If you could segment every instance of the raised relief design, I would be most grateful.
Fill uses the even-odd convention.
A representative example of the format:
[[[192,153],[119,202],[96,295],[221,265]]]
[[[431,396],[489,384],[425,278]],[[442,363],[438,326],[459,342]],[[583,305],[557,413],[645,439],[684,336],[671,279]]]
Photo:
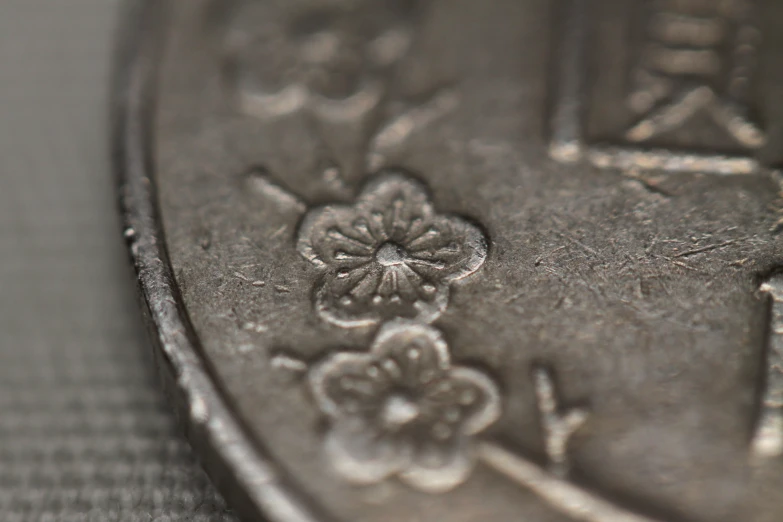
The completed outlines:
[[[717,126],[744,148],[754,149],[764,145],[764,133],[746,115],[749,81],[756,57],[756,45],[760,35],[747,18],[751,5],[747,2],[670,1],[658,4],[649,16],[651,20],[642,52],[644,56],[633,69],[634,87],[627,99],[627,104],[640,119],[623,134],[627,140],[633,142],[648,142],[670,130],[687,127],[701,111],[707,114]],[[731,47],[732,55],[726,57],[722,50],[727,45]]]
[[[332,422],[326,441],[327,453],[334,468],[348,481],[361,484],[375,483],[394,476],[418,489],[430,492],[438,492],[451,489],[464,481],[474,466],[476,449],[472,438],[496,421],[500,413],[500,394],[494,381],[482,371],[452,363],[448,347],[439,331],[429,326],[402,320],[385,323],[380,330],[368,353],[338,352],[330,355],[309,372],[309,385],[320,409]]]
[[[761,285],[760,290],[770,296],[771,305],[770,324],[771,329],[768,341],[765,369],[766,373],[763,378],[763,387],[761,391],[761,406],[751,448],[755,458],[766,459],[783,456],[783,275],[779,274],[771,277]]]
[[[589,24],[585,4],[600,10],[601,1],[568,0],[568,27],[564,28],[561,48],[559,93],[554,114],[551,153],[554,158],[568,163],[584,157],[599,167],[644,170],[693,171],[724,174],[750,173],[760,168],[753,154],[766,144],[766,135],[754,117],[758,111],[755,88],[761,34],[754,24],[758,12],[754,0],[669,0],[629,2],[621,8],[628,24],[599,35]],[[587,64],[601,55],[601,50],[619,46],[630,50],[621,62],[628,68],[604,66],[599,62],[593,77],[587,78]],[[633,19],[644,22],[638,28]]]
[[[314,13],[308,12],[294,17],[289,24],[276,24],[267,28],[266,33],[252,36],[242,33],[234,35],[231,43],[240,106],[244,112],[264,118],[283,116],[305,109],[325,118],[343,118],[347,115],[362,115],[377,107],[385,93],[391,68],[404,56],[410,45],[409,19],[412,15],[412,6],[402,6],[389,15],[390,9],[382,10],[374,17],[375,6],[357,3],[355,8]]]
[[[299,230],[297,247],[302,256],[325,272],[315,294],[317,313],[327,321],[344,327],[369,326],[394,317],[412,318],[425,323],[433,322],[445,309],[449,298],[449,287],[454,282],[476,272],[485,261],[487,254],[487,240],[478,227],[457,216],[436,214],[423,185],[399,172],[385,172],[376,177],[366,185],[353,205],[329,205],[311,210],[306,215]]]
[[[431,326],[407,320],[395,320],[382,325],[368,352],[338,351],[311,365],[301,361],[296,364],[307,366],[307,384],[319,409],[330,422],[324,444],[325,453],[334,472],[348,482],[358,485],[368,485],[395,478],[415,489],[432,494],[441,494],[456,488],[469,479],[476,465],[480,463],[536,494],[555,509],[577,520],[591,522],[657,522],[651,518],[635,514],[569,481],[568,445],[572,436],[588,419],[584,409],[562,409],[551,370],[541,366],[534,367],[532,375],[547,461],[544,467],[495,442],[486,432],[502,416],[502,396],[497,382],[484,371],[454,363],[442,333]]]
[[[235,30],[229,35],[227,44],[229,57],[226,78],[230,94],[240,112],[266,122],[273,122],[289,117],[304,116],[321,150],[321,162],[337,167],[324,170],[324,180],[339,194],[345,193],[346,180],[355,181],[369,171],[375,171],[384,165],[388,155],[411,135],[450,112],[455,107],[456,95],[449,90],[429,87],[408,97],[400,91],[400,70],[413,48],[415,31],[422,2],[411,0],[363,0],[335,4],[315,13],[308,9],[298,14],[295,9],[283,16],[289,22]]]
[[[479,227],[462,217],[437,214],[424,185],[400,170],[387,170],[371,176],[351,204],[337,203],[313,208],[267,171],[251,178],[253,191],[303,216],[296,237],[296,250],[321,273],[313,293],[315,311],[322,320],[339,327],[377,327],[374,340],[366,351],[328,351],[314,363],[276,352],[269,361],[286,374],[302,374],[316,406],[328,424],[322,448],[333,472],[348,483],[359,486],[394,480],[425,493],[444,494],[466,483],[479,466],[501,474],[573,520],[592,522],[656,522],[577,484],[571,477],[570,441],[589,419],[586,409],[562,407],[552,369],[535,365],[531,376],[546,462],[538,463],[499,443],[492,435],[504,413],[501,384],[487,372],[453,359],[444,334],[433,324],[447,308],[452,284],[477,272],[487,259],[488,239]],[[323,177],[337,201],[349,200],[364,177],[386,165],[391,151],[456,107],[457,97],[452,91],[439,90],[409,106],[395,90],[395,78],[414,44],[413,1],[361,0],[339,10],[269,28],[274,34],[234,37],[232,83],[239,111],[265,122],[304,115],[325,152]],[[552,156],[563,161],[576,161],[585,156],[598,166],[737,173],[755,170],[755,159],[704,154],[714,149],[714,132],[696,132],[696,142],[679,142],[677,131],[705,125],[697,116],[706,114],[712,124],[745,153],[761,147],[765,136],[750,117],[744,88],[752,73],[739,56],[728,84],[723,84],[730,45],[753,34],[740,23],[748,13],[739,8],[748,3],[689,0],[652,2],[644,19],[653,20],[645,35],[645,58],[634,57],[631,86],[610,100],[627,99],[626,121],[598,128],[616,146],[602,149],[586,136],[584,55],[587,32],[584,15],[588,0],[572,0],[563,50],[561,88],[553,122]],[[756,445],[758,453],[772,454],[781,446],[777,376],[770,383]],[[779,361],[770,358],[771,376]],[[746,42],[731,48],[747,52]],[[403,6],[389,16],[389,5]]]

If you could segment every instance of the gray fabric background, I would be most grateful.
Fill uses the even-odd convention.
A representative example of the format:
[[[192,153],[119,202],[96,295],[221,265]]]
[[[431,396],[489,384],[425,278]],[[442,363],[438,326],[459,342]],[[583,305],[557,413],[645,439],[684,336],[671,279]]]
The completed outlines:
[[[107,98],[109,65],[119,4],[117,0],[0,0],[0,521],[233,521],[188,450],[169,414],[145,352],[149,350],[140,321],[115,206],[114,186],[108,158]]]

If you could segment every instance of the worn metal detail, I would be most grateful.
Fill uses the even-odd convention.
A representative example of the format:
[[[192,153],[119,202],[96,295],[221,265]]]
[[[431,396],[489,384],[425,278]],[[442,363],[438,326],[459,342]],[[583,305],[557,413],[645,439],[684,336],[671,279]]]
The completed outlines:
[[[767,135],[758,117],[763,111],[758,93],[760,48],[764,40],[757,23],[760,13],[759,2],[752,0],[715,1],[691,0],[631,1],[617,10],[621,20],[605,34],[597,29],[598,20],[590,19],[607,7],[601,0],[567,0],[560,44],[558,91],[552,122],[551,156],[560,161],[571,162],[584,158],[600,167],[627,170],[654,170],[700,172],[719,174],[748,174],[761,168],[755,154],[767,143]],[[621,46],[622,58],[611,64],[604,59],[611,45]]]
[[[568,478],[568,444],[571,437],[587,419],[587,412],[581,409],[561,410],[550,369],[536,365],[532,373],[548,461],[546,469],[480,434],[502,416],[502,395],[492,377],[476,369],[452,364],[448,346],[441,333],[432,327],[405,320],[398,320],[384,324],[368,352],[335,352],[311,367],[308,374],[309,387],[321,411],[332,423],[324,443],[326,453],[335,472],[344,479],[355,484],[374,484],[395,476],[411,487],[433,494],[443,493],[463,484],[478,461],[534,493],[557,510],[578,520],[589,522],[658,522],[651,518],[636,514],[570,482]]]
[[[147,15],[134,23],[137,44],[119,85],[118,160],[128,242],[157,341],[156,350],[201,459],[241,517],[279,521],[518,520],[612,522],[778,522],[783,511],[783,427],[781,401],[781,195],[773,170],[783,115],[783,33],[777,31],[783,4],[768,0],[594,0],[551,2],[536,0],[149,0]]]
[[[396,317],[410,317],[429,324],[447,308],[450,284],[476,272],[485,261],[487,253],[487,240],[478,227],[459,217],[436,214],[422,185],[401,173],[387,172],[379,175],[366,185],[353,206],[331,205],[311,210],[302,220],[297,247],[302,256],[325,272],[322,281],[315,291],[315,309],[322,318],[335,324],[348,327],[372,325],[384,319]]]
[[[372,6],[360,2],[343,10],[339,8],[298,14],[288,23],[270,27],[260,34],[239,24],[228,36],[227,46],[228,63],[225,67],[225,82],[230,96],[241,113],[269,122],[303,114],[308,119],[310,131],[318,136],[323,163],[337,167],[325,169],[324,176],[339,192],[346,180],[357,180],[367,171],[374,171],[385,166],[387,155],[404,142],[410,134],[447,113],[455,103],[455,95],[439,86],[424,96],[406,101],[403,107],[392,102],[402,69],[413,48],[414,36],[423,2],[406,0],[402,2],[384,0]],[[274,56],[267,55],[270,49],[274,49]]]
[[[752,442],[752,452],[755,457],[765,458],[773,458],[783,456],[783,276],[775,275],[761,285],[760,290],[769,296],[771,302],[770,329],[765,364],[759,417]]]
[[[475,459],[475,448],[471,439],[496,421],[501,413],[499,389],[491,377],[476,369],[452,364],[448,346],[440,333],[434,328],[398,319],[385,324],[380,330],[368,353],[339,352],[331,354],[309,372],[310,387],[320,409],[333,422],[325,443],[330,462],[345,479],[357,483],[374,483],[394,475],[415,488],[435,493],[452,489],[464,481],[471,472]]]

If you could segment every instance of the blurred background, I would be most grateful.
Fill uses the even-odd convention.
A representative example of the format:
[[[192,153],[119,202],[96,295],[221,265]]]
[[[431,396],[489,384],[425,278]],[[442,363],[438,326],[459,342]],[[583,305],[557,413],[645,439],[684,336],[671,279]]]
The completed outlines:
[[[4,522],[53,521],[234,521],[180,436],[162,396],[151,365],[117,213],[114,182],[108,154],[108,85],[116,25],[121,22],[119,0],[0,0],[0,520]]]

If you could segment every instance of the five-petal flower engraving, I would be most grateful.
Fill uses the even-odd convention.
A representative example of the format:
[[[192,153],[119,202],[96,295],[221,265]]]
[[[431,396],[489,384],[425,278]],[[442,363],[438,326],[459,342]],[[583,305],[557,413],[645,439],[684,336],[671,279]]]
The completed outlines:
[[[471,437],[495,422],[500,414],[500,394],[495,382],[483,372],[451,363],[448,347],[439,331],[430,326],[403,320],[387,322],[380,330],[368,353],[338,352],[329,356],[309,372],[309,384],[318,405],[331,422],[326,444],[327,454],[336,471],[348,481],[359,484],[375,483],[395,475],[408,484],[428,492],[446,491],[462,483],[469,475],[475,461],[475,450]]]
[[[338,9],[292,19],[289,24],[271,25],[261,34],[238,32],[229,44],[235,48],[234,57],[236,72],[239,76],[241,104],[246,112],[261,116],[281,116],[305,109],[324,116],[351,114],[363,114],[379,106],[387,86],[386,78],[394,66],[403,58],[412,40],[408,26],[414,10],[410,2],[395,0],[374,0],[347,10]]]
[[[329,205],[312,210],[305,216],[299,232],[298,249],[305,258],[326,271],[315,293],[316,309],[322,318],[334,324],[351,327],[373,325],[385,320],[399,317],[415,319],[429,324],[443,312],[448,302],[450,284],[475,272],[485,261],[487,253],[487,240],[479,228],[460,217],[436,214],[423,185],[398,172],[387,172],[379,175],[367,184],[354,205]]]

